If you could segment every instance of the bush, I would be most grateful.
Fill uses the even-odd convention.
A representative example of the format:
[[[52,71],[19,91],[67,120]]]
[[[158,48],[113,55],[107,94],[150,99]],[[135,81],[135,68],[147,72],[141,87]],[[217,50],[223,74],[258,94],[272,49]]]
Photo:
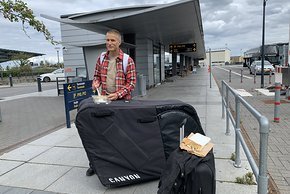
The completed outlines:
[[[46,73],[49,73],[57,69],[56,67],[38,67],[32,68],[28,66],[25,66],[21,67],[12,67],[8,70],[4,71],[0,71],[0,76],[6,77],[10,77],[9,76],[11,73],[12,77],[31,76],[35,76]]]

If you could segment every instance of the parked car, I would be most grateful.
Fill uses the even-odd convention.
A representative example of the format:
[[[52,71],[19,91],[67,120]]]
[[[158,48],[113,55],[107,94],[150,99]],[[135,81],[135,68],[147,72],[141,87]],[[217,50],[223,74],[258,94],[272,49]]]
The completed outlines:
[[[262,61],[258,60],[260,61],[256,61],[252,62],[251,66],[250,67],[250,74],[252,74],[256,72],[256,74],[261,74],[262,72]],[[264,63],[264,74],[270,74],[270,73],[274,74],[275,70],[275,69],[272,64],[268,61],[265,60]]]
[[[56,78],[59,77],[61,77],[57,80],[65,80],[65,78],[64,69],[58,69],[50,73],[41,74],[40,77],[41,81],[45,82],[56,81]]]
[[[172,64],[170,63],[165,63],[165,76],[172,76]]]

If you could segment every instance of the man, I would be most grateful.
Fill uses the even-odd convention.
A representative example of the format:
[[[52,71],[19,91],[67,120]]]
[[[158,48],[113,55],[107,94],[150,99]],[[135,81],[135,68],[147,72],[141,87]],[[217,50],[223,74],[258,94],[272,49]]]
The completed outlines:
[[[131,91],[133,91],[135,87],[136,81],[136,74],[135,65],[133,59],[129,56],[127,63],[125,71],[123,66],[123,62],[124,52],[120,49],[121,41],[121,34],[116,30],[111,30],[106,33],[106,45],[107,51],[101,62],[101,56],[99,56],[96,65],[94,78],[92,83],[92,87],[95,91],[95,89],[101,87],[102,92],[100,93],[103,95],[107,95],[108,99],[111,100],[123,99],[130,100],[131,98]]]
[[[124,53],[120,48],[121,42],[121,34],[116,30],[111,30],[106,33],[106,45],[107,51],[103,56],[99,56],[96,64],[94,78],[92,84],[92,89],[95,90],[101,86],[101,95],[107,95],[108,99],[112,101],[120,99],[131,100],[131,91],[133,91],[135,87],[136,81],[136,73],[134,61],[131,57],[128,57],[128,61],[123,61]],[[92,176],[94,173],[93,169],[90,167],[85,174],[88,176]],[[124,67],[123,62],[126,63],[125,68]]]

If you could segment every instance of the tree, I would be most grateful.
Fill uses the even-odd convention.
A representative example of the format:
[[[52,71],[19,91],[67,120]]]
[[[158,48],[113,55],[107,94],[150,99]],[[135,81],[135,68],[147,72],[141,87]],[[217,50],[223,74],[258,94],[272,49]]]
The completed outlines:
[[[32,55],[21,52],[17,53],[16,53],[11,56],[11,60],[13,61],[16,66],[18,66],[22,67],[26,65],[29,65],[30,63],[30,61],[28,59],[34,56]]]
[[[37,20],[33,12],[30,8],[28,8],[27,4],[21,0],[13,0],[15,1],[9,0],[0,0],[0,12],[4,17],[4,18],[9,20],[11,22],[21,22],[22,24],[22,28],[26,35],[29,37],[26,32],[27,25],[31,26],[34,29],[39,32],[43,33],[43,34],[48,41],[49,41],[54,45],[55,45],[59,43],[53,39],[53,37],[46,27],[41,21]]]

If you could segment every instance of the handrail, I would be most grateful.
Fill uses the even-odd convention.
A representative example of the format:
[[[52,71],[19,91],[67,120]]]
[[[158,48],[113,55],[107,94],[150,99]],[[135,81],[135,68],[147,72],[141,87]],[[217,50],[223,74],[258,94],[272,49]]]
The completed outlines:
[[[258,187],[258,194],[264,194],[268,193],[268,187],[267,164],[268,141],[269,131],[269,121],[266,117],[262,115],[245,100],[232,88],[223,80],[222,83],[222,118],[224,118],[226,113],[226,135],[229,135],[230,132],[229,127],[229,120],[231,120],[233,125],[235,129],[235,160],[234,167],[241,167],[240,150],[240,143],[244,151],[252,169],[257,181]],[[256,163],[243,137],[241,133],[240,124],[240,120],[241,115],[240,110],[240,106],[241,104],[256,118],[259,123],[260,140],[259,155],[259,167]],[[229,105],[229,92],[233,93],[235,100],[235,119],[232,114]]]
[[[0,122],[2,122],[2,120],[1,109],[1,105],[0,108]]]

